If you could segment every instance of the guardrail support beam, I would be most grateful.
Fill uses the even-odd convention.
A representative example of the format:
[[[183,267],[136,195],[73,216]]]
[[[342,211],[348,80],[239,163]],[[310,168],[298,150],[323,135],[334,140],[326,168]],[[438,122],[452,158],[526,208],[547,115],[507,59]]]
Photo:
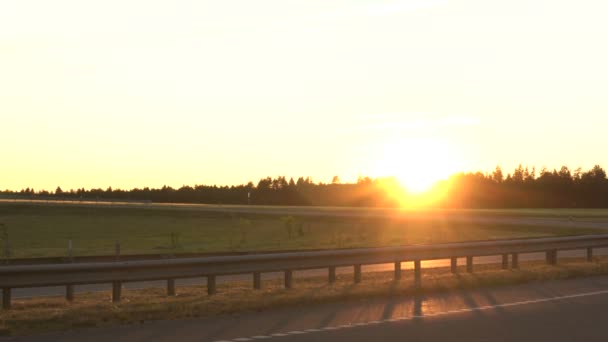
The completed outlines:
[[[331,284],[335,283],[336,279],[336,267],[334,266],[330,266],[328,270],[328,280],[330,284]]]
[[[556,265],[557,263],[557,251],[555,250],[551,250],[546,252],[546,261],[548,265]]]
[[[217,290],[216,289],[216,276],[214,275],[208,275],[207,278],[207,289],[208,295],[212,295],[216,294]]]
[[[286,270],[284,273],[284,284],[286,289],[291,289],[293,286],[293,271],[291,270]]]
[[[399,261],[394,263],[394,280],[400,280],[402,276],[401,263],[401,261]]]
[[[119,281],[114,281],[112,284],[112,302],[119,302],[121,298],[122,283]]]
[[[589,247],[591,248],[587,248],[587,260],[588,262],[592,262],[593,260],[593,248]]]
[[[74,300],[74,285],[66,285],[66,300],[71,302],[72,301]]]
[[[356,283],[360,283],[361,281],[361,266],[360,264],[356,264],[355,266],[354,264],[354,282]]]
[[[421,287],[421,261],[419,260],[414,260],[414,285],[416,289],[422,288]]]
[[[175,283],[175,279],[168,279],[167,282],[167,296],[175,296],[176,294]]]
[[[507,254],[503,254],[502,257],[502,269],[506,269],[505,270],[509,268],[509,255]]]
[[[452,257],[451,260],[451,273],[455,274],[457,273],[457,269],[458,259],[457,257]]]
[[[253,286],[255,290],[257,290],[261,289],[261,273],[259,272],[254,272],[253,275]]]
[[[512,253],[512,268],[517,269],[519,268],[518,257],[518,253]]]
[[[473,256],[467,256],[466,259],[466,269],[467,273],[472,273],[473,271]]]
[[[9,310],[11,307],[11,288],[3,288],[2,291],[2,309],[5,310]]]

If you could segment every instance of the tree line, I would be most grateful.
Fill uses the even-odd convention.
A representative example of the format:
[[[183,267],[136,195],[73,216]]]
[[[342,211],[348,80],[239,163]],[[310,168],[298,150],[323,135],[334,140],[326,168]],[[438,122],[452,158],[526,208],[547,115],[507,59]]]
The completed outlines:
[[[442,206],[457,208],[608,208],[608,181],[605,170],[598,164],[586,172],[579,168],[572,170],[565,166],[558,169],[549,170],[543,167],[539,172],[534,168],[523,167],[519,165],[514,171],[505,176],[499,166],[492,173],[484,174],[479,172],[475,173],[460,173],[451,177],[449,194],[442,201]]]
[[[120,201],[174,203],[226,204],[326,206],[377,206],[390,207],[397,206],[398,202],[386,196],[385,189],[379,185],[386,182],[382,179],[374,179],[367,177],[362,177],[355,183],[341,183],[336,176],[332,183],[316,183],[309,177],[301,177],[296,180],[280,176],[275,178],[267,177],[259,180],[257,185],[252,182],[242,185],[228,186],[206,185],[184,186],[177,188],[166,186],[159,188],[135,188],[130,190],[116,189],[109,187],[105,189],[98,188],[90,189],[73,189],[66,191],[58,186],[54,192],[29,188],[18,191],[8,191],[0,192],[4,198],[86,201]]]
[[[396,207],[403,203],[403,197],[408,198],[407,191],[397,197],[394,190],[399,186],[394,178],[377,178],[361,177],[354,183],[341,183],[337,176],[329,183],[314,183],[310,177],[301,177],[296,180],[281,176],[275,178],[267,177],[259,180],[257,184],[250,182],[246,184],[233,186],[201,185],[189,186],[185,185],[177,189],[167,186],[160,188],[138,188],[127,190],[109,188],[105,189],[74,189],[65,191],[59,186],[54,192],[27,188],[20,191],[2,191],[3,198],[117,201],[141,201],[167,203],[236,204],[267,205],[338,206],[367,207]],[[449,208],[608,208],[608,181],[605,170],[599,164],[586,171],[581,169],[571,170],[564,166],[559,169],[549,170],[544,168],[539,171],[520,165],[511,173],[505,175],[500,167],[489,173],[475,172],[454,174],[446,181],[440,182],[437,186],[446,186],[446,194],[433,204],[438,207]]]

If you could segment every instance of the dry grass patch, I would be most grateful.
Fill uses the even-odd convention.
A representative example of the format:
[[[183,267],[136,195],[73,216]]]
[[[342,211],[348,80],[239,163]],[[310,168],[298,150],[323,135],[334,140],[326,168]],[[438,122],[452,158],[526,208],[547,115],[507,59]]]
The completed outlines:
[[[451,274],[448,268],[422,269],[422,289],[415,289],[413,285],[413,271],[404,269],[401,281],[393,281],[393,272],[376,272],[364,273],[362,282],[354,285],[352,275],[339,275],[335,284],[329,285],[326,277],[294,278],[294,289],[285,290],[281,279],[264,281],[262,290],[253,290],[249,281],[218,284],[218,294],[207,297],[205,286],[183,287],[177,289],[178,295],[174,297],[167,297],[164,289],[124,290],[122,303],[111,303],[109,292],[78,294],[74,302],[68,303],[61,297],[34,299],[15,299],[12,310],[0,313],[0,335],[19,335],[76,328],[105,326],[119,324],[141,324],[152,320],[190,318],[266,310],[273,308],[297,305],[309,305],[354,299],[447,291],[457,289],[469,289],[529,282],[608,274],[608,257],[602,257],[589,264],[580,259],[561,260],[557,266],[549,266],[540,261],[520,263],[521,268],[517,270],[502,270],[499,265],[475,265],[475,273],[467,274],[464,267],[460,267],[457,275]]]

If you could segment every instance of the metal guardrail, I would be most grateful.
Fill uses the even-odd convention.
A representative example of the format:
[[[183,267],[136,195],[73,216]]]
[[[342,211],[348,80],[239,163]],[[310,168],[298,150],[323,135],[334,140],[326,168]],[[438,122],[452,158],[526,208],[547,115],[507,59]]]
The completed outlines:
[[[163,253],[131,254],[82,255],[64,256],[45,257],[0,259],[0,267],[8,265],[40,265],[44,264],[89,263],[114,262],[121,261],[140,261],[193,258],[201,258],[221,256],[241,256],[265,254],[279,254],[289,252],[297,252],[302,250],[260,250],[258,251],[240,251],[218,252],[185,252]],[[324,251],[324,249],[306,249],[306,251]]]
[[[361,282],[361,265],[395,263],[395,279],[401,279],[401,262],[414,261],[414,286],[421,287],[421,260],[451,259],[451,272],[457,272],[457,258],[467,257],[467,272],[473,272],[473,258],[480,256],[502,255],[502,268],[509,268],[509,256],[511,256],[511,267],[519,268],[518,256],[523,253],[546,252],[547,264],[557,264],[557,250],[586,249],[588,262],[592,260],[593,248],[608,247],[608,234],[568,237],[508,240],[391,247],[332,250],[210,257],[88,263],[32,265],[13,265],[0,267],[0,288],[2,288],[2,309],[9,309],[11,305],[11,289],[18,288],[56,286],[66,286],[66,300],[74,300],[74,285],[106,283],[113,283],[112,299],[116,302],[120,300],[123,282],[159,280],[167,280],[167,295],[175,295],[175,279],[206,276],[208,295],[216,293],[216,277],[222,275],[253,274],[253,285],[255,289],[261,289],[261,272],[284,272],[284,283],[286,288],[291,288],[293,284],[293,270],[302,270],[328,268],[329,283],[333,283],[336,278],[336,267],[354,266],[354,282]]]

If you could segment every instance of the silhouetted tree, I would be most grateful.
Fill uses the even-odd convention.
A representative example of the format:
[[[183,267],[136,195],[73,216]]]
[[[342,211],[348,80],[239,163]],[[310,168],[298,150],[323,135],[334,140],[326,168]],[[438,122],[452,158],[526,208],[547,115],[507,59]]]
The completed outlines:
[[[187,203],[285,205],[354,206],[398,206],[399,201],[389,189],[397,187],[397,181],[391,178],[373,179],[369,177],[359,176],[356,183],[341,183],[336,175],[330,184],[316,183],[309,177],[290,178],[289,182],[284,176],[261,178],[256,185],[251,181],[244,185],[225,186],[209,185],[184,185],[177,189],[167,186],[160,188],[148,188],[125,190],[109,187],[105,190],[97,188],[87,190],[82,188],[65,191],[58,186],[53,193],[45,190],[36,191],[28,187],[17,192],[5,191],[1,195],[28,198],[55,198],[79,200],[104,200],[143,201],[177,203]],[[536,168],[519,165],[516,169],[505,177],[502,169],[498,165],[493,172],[486,174],[479,172],[454,174],[449,181],[448,194],[436,205],[448,208],[508,208],[573,207],[608,208],[608,181],[606,172],[599,164],[587,171],[578,168],[572,171],[566,166],[551,171],[543,167],[537,175]]]

